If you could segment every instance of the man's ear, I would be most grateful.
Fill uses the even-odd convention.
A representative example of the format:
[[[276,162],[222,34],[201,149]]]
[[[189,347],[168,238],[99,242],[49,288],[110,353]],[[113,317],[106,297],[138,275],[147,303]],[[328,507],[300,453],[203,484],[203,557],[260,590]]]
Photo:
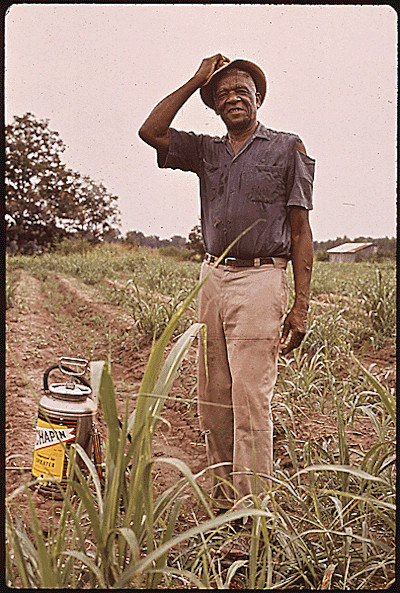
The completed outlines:
[[[261,94],[258,92],[256,92],[256,103],[258,109],[261,105]]]

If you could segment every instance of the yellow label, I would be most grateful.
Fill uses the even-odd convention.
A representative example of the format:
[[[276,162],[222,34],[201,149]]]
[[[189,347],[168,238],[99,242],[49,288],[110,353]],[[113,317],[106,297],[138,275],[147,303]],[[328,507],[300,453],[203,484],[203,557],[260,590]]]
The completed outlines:
[[[75,440],[75,428],[71,428],[63,425],[53,424],[51,425],[39,418],[37,422],[36,431],[36,440],[32,468],[32,473],[35,477],[50,478],[54,478],[60,482],[62,479],[65,455],[64,447],[69,442]]]

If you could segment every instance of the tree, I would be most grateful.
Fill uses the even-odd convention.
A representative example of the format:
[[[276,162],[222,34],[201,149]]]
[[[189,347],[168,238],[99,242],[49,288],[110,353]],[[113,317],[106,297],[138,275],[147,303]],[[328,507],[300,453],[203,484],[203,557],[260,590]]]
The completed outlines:
[[[185,238],[179,235],[173,235],[170,239],[170,240],[169,244],[174,247],[181,248],[185,248],[186,246],[186,242]]]
[[[15,241],[20,251],[24,249],[29,241],[46,246],[51,245],[64,236],[89,233],[96,240],[100,238],[114,226],[119,224],[117,198],[109,194],[102,183],[97,184],[87,176],[83,177],[78,173],[68,169],[61,159],[63,153],[66,147],[58,132],[49,129],[49,120],[37,120],[33,114],[27,113],[21,117],[15,116],[12,124],[6,126],[6,172],[5,179],[7,194],[6,204],[7,242]]]
[[[143,244],[144,235],[143,232],[139,231],[129,231],[128,233],[127,231],[125,242],[133,246],[139,246]]]
[[[103,239],[112,229],[119,226],[119,212],[117,208],[117,197],[110,194],[102,183],[97,184],[88,176],[81,177],[79,174],[75,174],[75,178],[71,188],[74,197],[72,202],[68,204],[74,208],[73,212],[68,209],[63,211],[64,216],[62,223],[67,224],[70,229],[83,235],[88,236],[95,240]]]
[[[205,249],[202,236],[201,227],[199,224],[193,227],[190,232],[188,237],[188,241],[185,246],[196,255],[203,257],[205,253]]]

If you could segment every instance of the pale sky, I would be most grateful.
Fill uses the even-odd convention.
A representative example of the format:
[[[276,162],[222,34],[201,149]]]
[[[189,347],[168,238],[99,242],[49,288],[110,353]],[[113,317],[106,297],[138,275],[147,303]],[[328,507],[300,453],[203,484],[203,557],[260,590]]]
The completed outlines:
[[[165,238],[176,234],[187,236],[200,217],[198,182],[196,174],[157,169],[154,150],[138,139],[138,129],[154,105],[193,76],[203,58],[220,52],[231,59],[244,58],[255,62],[265,71],[270,89],[257,118],[269,128],[297,133],[316,162],[313,210],[310,217],[315,241],[344,236],[394,236],[396,232],[397,14],[389,5],[358,5],[170,4],[38,4],[12,5],[6,18],[6,124],[29,111],[39,119],[49,119],[49,128],[58,132],[68,147],[63,160],[71,168],[104,183],[108,190],[119,197],[123,232],[135,230]],[[198,92],[190,98],[172,123],[175,128],[223,136],[225,128],[214,112],[203,105]]]

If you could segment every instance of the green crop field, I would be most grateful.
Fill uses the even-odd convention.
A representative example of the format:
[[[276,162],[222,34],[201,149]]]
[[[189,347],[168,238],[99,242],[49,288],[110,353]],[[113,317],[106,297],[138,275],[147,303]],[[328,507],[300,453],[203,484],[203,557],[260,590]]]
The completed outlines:
[[[273,407],[276,441],[273,488],[255,510],[238,510],[216,517],[210,500],[187,465],[175,458],[167,461],[181,469],[181,480],[157,496],[152,492],[152,441],[169,391],[187,350],[203,329],[195,322],[200,263],[162,256],[156,251],[109,246],[72,254],[50,253],[34,256],[15,256],[7,258],[7,310],[15,307],[16,282],[21,271],[36,279],[46,294],[54,290],[54,274],[73,279],[79,286],[130,315],[134,322],[131,331],[144,343],[154,342],[133,412],[118,426],[114,383],[108,364],[101,367],[100,401],[108,431],[105,447],[105,481],[102,487],[91,460],[85,456],[86,473],[79,471],[68,487],[57,526],[44,534],[31,503],[29,523],[20,511],[12,493],[7,493],[6,537],[8,586],[39,588],[228,588],[263,589],[384,589],[394,584],[395,490],[395,396],[392,369],[396,323],[396,283],[394,263],[314,263],[308,331],[304,341],[289,359],[281,357]],[[247,515],[251,525],[251,544],[248,558],[224,566],[216,552],[230,535],[228,519]],[[188,487],[207,517],[189,525],[179,514]],[[328,421],[332,429],[329,435],[315,428]],[[164,354],[172,339],[174,345],[166,361]],[[293,300],[293,275],[289,268],[289,278]],[[126,448],[128,432],[132,440]],[[393,357],[385,361],[385,352]]]

